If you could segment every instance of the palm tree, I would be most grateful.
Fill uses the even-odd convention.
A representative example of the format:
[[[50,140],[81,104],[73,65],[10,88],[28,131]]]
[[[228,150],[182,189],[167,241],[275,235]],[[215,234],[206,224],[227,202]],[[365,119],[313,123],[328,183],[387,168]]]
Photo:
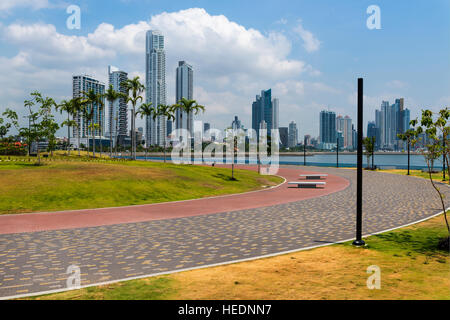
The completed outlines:
[[[205,107],[197,103],[196,100],[189,100],[185,98],[182,98],[178,103],[173,106],[173,111],[181,110],[180,111],[180,119],[182,123],[182,119],[183,113],[184,111],[187,115],[188,118],[191,113],[197,115],[200,111],[204,112],[205,111]],[[189,121],[187,121],[187,127],[186,129],[190,132],[192,129]]]
[[[182,99],[178,101],[178,103],[172,106],[172,112],[174,113],[177,111],[181,112],[180,113],[180,122],[183,123],[182,116],[183,118],[183,112],[185,112],[189,120],[189,114],[193,114],[197,115],[200,111],[204,112],[205,111],[205,107],[197,103],[196,100],[190,100],[183,98]],[[187,121],[187,131],[190,133],[192,129],[191,126],[190,122],[191,121]]]
[[[153,107],[151,102],[149,103],[145,103],[141,105],[136,113],[136,115],[140,114],[142,120],[144,117],[151,117],[155,120],[158,114],[158,110],[154,107]],[[147,160],[147,155],[148,147],[150,146],[146,146],[145,151],[145,160]]]
[[[407,146],[408,158],[408,166],[407,175],[410,175],[410,148],[412,141],[413,140],[415,136],[414,134],[414,130],[410,129],[403,134],[397,134],[398,138],[406,142]]]
[[[74,110],[74,105],[73,101],[74,99],[68,101],[66,100],[61,101],[60,105],[59,103],[55,108],[57,112],[59,110],[62,115],[63,112],[67,112],[67,120],[65,120],[62,124],[62,126],[67,126],[68,130],[68,147],[67,145],[68,156],[70,156],[70,128],[74,126],[76,126],[76,122],[72,119],[71,121],[70,118],[71,114],[73,116],[75,111]]]
[[[118,125],[119,113],[117,110],[115,117],[114,116],[115,126],[115,142],[116,140],[115,147],[115,155],[117,158],[117,153],[118,137]]]
[[[131,102],[132,106],[132,121],[131,125],[132,133],[132,156],[133,160],[136,160],[136,139],[135,126],[136,110],[136,106],[138,102],[143,100],[142,93],[145,89],[144,85],[139,82],[139,75],[133,79],[128,79],[125,84],[128,91],[131,91],[131,95],[132,96],[128,95],[127,102]]]
[[[95,159],[95,127],[91,125],[94,121],[95,112],[94,105],[97,105],[98,109],[99,114],[100,113],[104,106],[103,99],[103,95],[95,92],[92,88],[88,92],[82,91],[82,93],[85,97],[84,104],[85,102],[85,108],[83,108],[85,118],[87,119],[90,124],[92,135],[93,143],[93,156]],[[91,107],[87,108],[87,106],[88,105]],[[89,149],[89,143],[88,145],[88,151]]]
[[[119,92],[114,90],[114,88],[112,84],[110,84],[104,96],[108,102],[112,105],[113,105],[115,101],[121,98],[127,99],[125,98],[127,98],[126,94]],[[112,132],[113,132],[112,127],[113,129],[113,122],[111,121],[110,130],[110,157],[112,157],[113,149],[113,145],[112,141],[113,137]],[[112,116],[111,114],[110,119],[112,120]],[[117,145],[117,140],[115,142]],[[110,109],[113,110],[113,108]]]
[[[166,105],[160,104],[157,109],[157,116],[161,116],[166,118],[166,120],[173,120],[175,119],[173,106]],[[164,137],[164,139],[163,144],[164,144],[163,148],[164,154],[164,163],[166,163],[166,139],[167,135],[165,132]]]
[[[375,141],[374,137],[367,137],[363,139],[363,144],[365,148],[366,152],[367,162],[367,169],[370,169],[370,159],[373,154],[375,146]],[[375,169],[373,167],[373,165],[371,169]]]
[[[81,97],[77,97],[72,99],[73,113],[73,119],[78,118],[81,113],[82,115],[85,105],[85,100]],[[81,137],[81,133],[79,129],[80,127],[80,123],[76,121],[75,120],[75,125],[77,128],[78,151],[78,156],[81,156],[80,149],[81,141],[80,143]]]

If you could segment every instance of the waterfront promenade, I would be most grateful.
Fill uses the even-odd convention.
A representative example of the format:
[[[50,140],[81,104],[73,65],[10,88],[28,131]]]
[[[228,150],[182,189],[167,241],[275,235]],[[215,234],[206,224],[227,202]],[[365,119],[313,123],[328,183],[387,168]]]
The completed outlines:
[[[1,232],[0,239],[0,298],[66,289],[67,267],[73,265],[80,267],[82,286],[140,277],[257,258],[348,240],[354,238],[356,193],[356,170],[289,166],[280,169],[280,175],[291,181],[306,172],[324,172],[330,175],[326,190],[318,190],[289,188],[286,183],[272,189],[246,194],[173,203],[120,208],[72,211],[63,213],[43,213],[0,217]],[[436,194],[428,182],[424,179],[377,172],[365,172],[364,176],[363,233],[367,235],[413,223],[441,212]],[[448,197],[450,192],[443,188]]]

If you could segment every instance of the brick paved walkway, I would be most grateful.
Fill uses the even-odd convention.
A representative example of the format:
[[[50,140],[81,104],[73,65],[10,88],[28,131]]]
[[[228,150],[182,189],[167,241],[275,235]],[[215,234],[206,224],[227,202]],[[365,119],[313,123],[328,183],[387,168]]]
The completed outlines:
[[[71,229],[0,235],[0,298],[66,288],[67,266],[74,265],[81,267],[81,286],[91,284],[192,268],[279,253],[348,239],[354,237],[355,221],[355,190],[356,170],[307,167],[307,171],[324,172],[350,180],[350,185],[342,190],[316,198],[309,198],[298,201],[210,214],[193,215],[186,217]],[[418,178],[372,172],[364,172],[364,234],[373,233],[421,220],[439,212],[438,198],[427,181]],[[309,190],[289,189],[283,185],[284,192],[302,193]]]

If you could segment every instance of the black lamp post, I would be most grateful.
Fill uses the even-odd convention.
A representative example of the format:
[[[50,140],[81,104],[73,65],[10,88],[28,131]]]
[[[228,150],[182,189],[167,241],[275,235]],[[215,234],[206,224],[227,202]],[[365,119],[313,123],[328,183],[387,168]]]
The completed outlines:
[[[337,137],[337,141],[336,154],[336,167],[339,168],[339,137]]]
[[[410,175],[410,140],[408,137],[407,141],[408,147],[408,171],[407,175]]]
[[[362,239],[362,186],[363,178],[362,180],[363,166],[363,150],[362,146],[363,134],[363,79],[359,77],[358,82],[358,130],[357,134],[358,138],[357,149],[357,204],[356,235],[356,239],[352,244],[356,246],[362,246],[366,244]]]
[[[306,137],[304,137],[304,166],[306,166]]]
[[[374,166],[374,159],[375,143],[376,139],[375,136],[372,136],[372,169],[376,168]]]

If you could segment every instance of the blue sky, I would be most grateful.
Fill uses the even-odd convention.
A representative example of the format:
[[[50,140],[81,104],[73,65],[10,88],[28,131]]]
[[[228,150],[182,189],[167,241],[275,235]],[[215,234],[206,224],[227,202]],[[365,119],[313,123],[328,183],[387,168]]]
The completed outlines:
[[[450,2],[442,0],[426,1],[397,0],[393,1],[324,1],[233,1],[199,0],[195,1],[123,0],[100,1],[2,0],[0,7],[0,110],[9,107],[22,111],[21,103],[31,91],[38,90],[59,100],[71,96],[71,74],[88,73],[106,82],[108,64],[115,65],[131,74],[143,77],[144,63],[142,34],[149,28],[159,28],[167,37],[167,86],[169,103],[174,103],[174,72],[178,60],[186,60],[194,65],[195,98],[207,107],[207,112],[199,118],[220,129],[230,125],[234,115],[238,115],[246,127],[251,127],[251,103],[260,90],[272,88],[274,96],[280,98],[280,126],[286,126],[291,119],[297,122],[301,135],[308,133],[317,137],[319,112],[325,107],[356,119],[356,79],[360,76],[365,77],[365,120],[372,120],[383,99],[391,101],[397,97],[403,97],[414,118],[425,107],[436,109],[450,105]],[[80,5],[82,16],[80,31],[66,29],[66,7],[71,4]],[[367,7],[374,4],[381,8],[381,30],[370,30],[366,27]]]

